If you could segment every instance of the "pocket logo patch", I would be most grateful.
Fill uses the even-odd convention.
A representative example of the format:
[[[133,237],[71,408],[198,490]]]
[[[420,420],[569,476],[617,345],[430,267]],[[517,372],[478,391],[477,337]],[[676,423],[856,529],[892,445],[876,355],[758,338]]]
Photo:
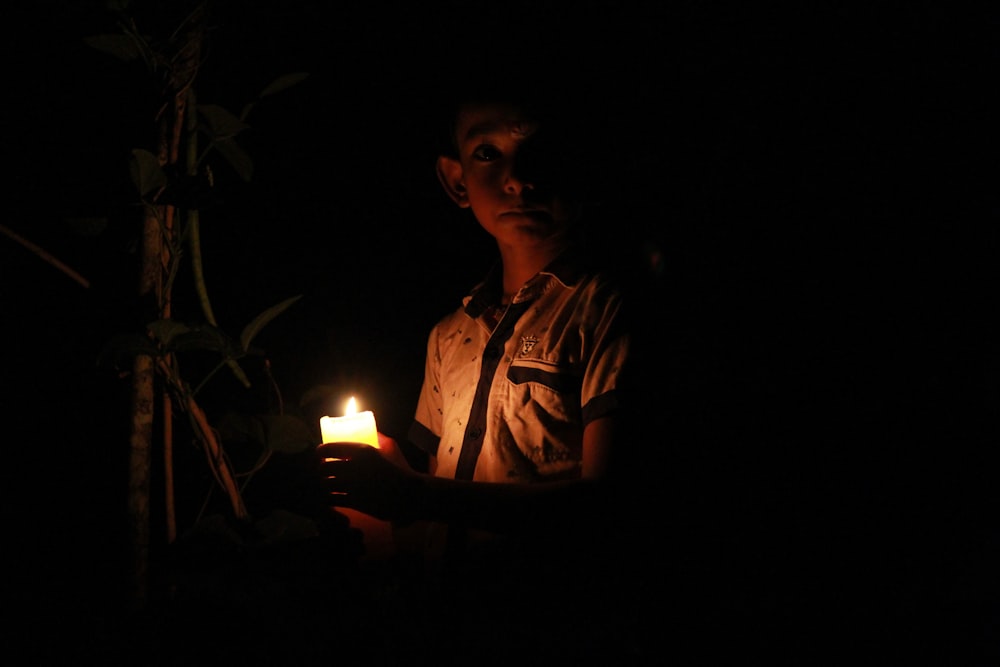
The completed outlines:
[[[534,347],[538,343],[538,338],[533,336],[522,336],[521,339],[521,344],[520,355],[523,356],[529,354]]]

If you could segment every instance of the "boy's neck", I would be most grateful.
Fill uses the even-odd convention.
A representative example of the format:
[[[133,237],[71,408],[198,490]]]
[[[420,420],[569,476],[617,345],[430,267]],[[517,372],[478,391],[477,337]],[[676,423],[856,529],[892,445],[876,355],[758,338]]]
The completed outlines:
[[[500,247],[502,274],[503,302],[508,302],[519,289],[539,272],[545,268],[565,250],[565,244],[551,247],[526,249],[522,248],[513,249]]]

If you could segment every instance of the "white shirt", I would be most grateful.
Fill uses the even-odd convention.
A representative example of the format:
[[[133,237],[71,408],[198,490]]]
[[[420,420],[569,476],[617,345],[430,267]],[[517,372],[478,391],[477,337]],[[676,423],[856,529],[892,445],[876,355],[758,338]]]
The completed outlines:
[[[616,388],[629,350],[629,338],[621,324],[621,291],[606,275],[583,273],[565,257],[527,281],[496,321],[493,305],[499,301],[498,271],[494,271],[464,299],[463,305],[437,323],[428,339],[424,380],[409,437],[413,443],[437,457],[437,476],[490,482],[533,482],[580,477],[583,429],[587,422],[606,415],[617,408]]]

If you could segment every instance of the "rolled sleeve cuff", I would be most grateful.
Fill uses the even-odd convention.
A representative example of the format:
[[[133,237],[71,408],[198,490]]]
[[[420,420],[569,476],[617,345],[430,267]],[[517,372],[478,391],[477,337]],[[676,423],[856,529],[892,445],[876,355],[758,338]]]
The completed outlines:
[[[582,408],[582,419],[584,425],[615,412],[619,406],[618,396],[616,391],[612,390],[594,397]]]
[[[411,424],[407,434],[407,439],[421,450],[426,453],[432,456],[436,456],[440,441],[439,437],[418,421],[413,421]]]

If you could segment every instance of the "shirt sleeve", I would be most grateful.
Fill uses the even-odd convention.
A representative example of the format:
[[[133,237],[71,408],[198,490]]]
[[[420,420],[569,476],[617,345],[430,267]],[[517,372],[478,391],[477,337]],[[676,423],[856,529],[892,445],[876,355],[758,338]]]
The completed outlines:
[[[612,413],[619,407],[619,382],[629,355],[630,339],[627,328],[623,321],[622,302],[621,293],[614,292],[608,300],[603,300],[604,306],[599,314],[592,341],[593,349],[585,368],[581,396],[582,419],[584,424]]]
[[[413,421],[408,432],[408,439],[421,450],[432,456],[436,455],[442,431],[442,400],[439,380],[441,364],[441,355],[438,343],[441,324],[437,324],[431,332],[427,339],[424,376]]]

